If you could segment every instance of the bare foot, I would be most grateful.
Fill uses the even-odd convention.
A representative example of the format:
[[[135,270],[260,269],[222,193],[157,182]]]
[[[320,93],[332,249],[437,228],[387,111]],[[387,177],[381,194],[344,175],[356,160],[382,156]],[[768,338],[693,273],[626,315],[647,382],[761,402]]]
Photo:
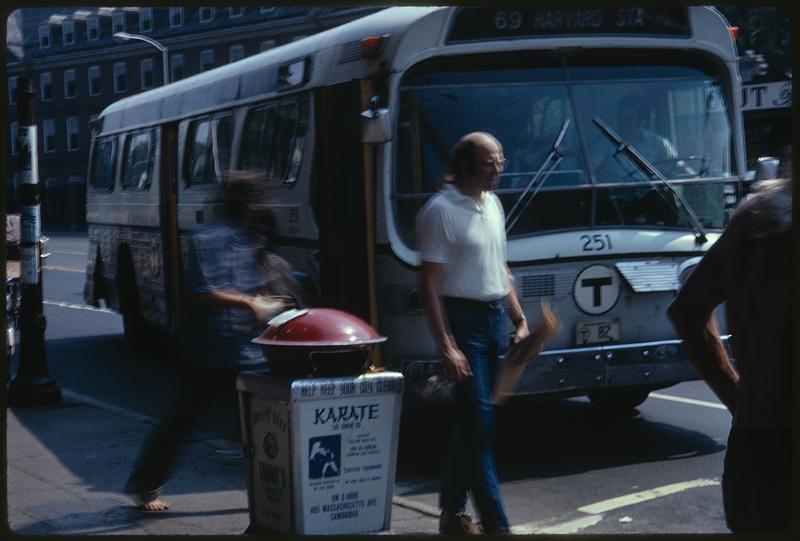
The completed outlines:
[[[157,499],[139,505],[138,508],[143,511],[152,512],[164,511],[170,508],[170,504],[168,502],[164,501],[159,498],[155,498]]]

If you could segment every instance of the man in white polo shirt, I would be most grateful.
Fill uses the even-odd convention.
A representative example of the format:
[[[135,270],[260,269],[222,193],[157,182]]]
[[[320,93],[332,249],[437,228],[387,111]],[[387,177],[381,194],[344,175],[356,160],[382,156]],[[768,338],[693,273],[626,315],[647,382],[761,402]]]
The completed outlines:
[[[447,374],[457,382],[452,434],[440,493],[440,533],[482,533],[465,512],[467,495],[470,490],[485,533],[508,533],[509,526],[500,495],[491,442],[494,425],[492,391],[499,358],[506,349],[505,318],[506,310],[516,328],[515,342],[530,334],[506,262],[506,240],[503,208],[499,199],[492,191],[498,184],[505,162],[502,146],[491,134],[474,132],[464,136],[456,145],[449,163],[454,182],[446,184],[441,192],[430,199],[420,213],[417,225],[421,256],[420,288],[424,299],[429,326],[438,345]]]

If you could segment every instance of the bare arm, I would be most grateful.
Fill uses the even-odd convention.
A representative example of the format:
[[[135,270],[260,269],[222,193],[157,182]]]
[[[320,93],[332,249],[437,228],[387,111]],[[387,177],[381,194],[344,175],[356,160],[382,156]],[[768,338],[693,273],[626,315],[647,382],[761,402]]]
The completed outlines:
[[[731,363],[720,339],[719,334],[713,315],[713,309],[724,301],[724,292],[721,284],[722,268],[727,239],[724,234],[707,253],[688,279],[667,311],[668,315],[680,337],[684,340],[684,346],[690,358],[700,374],[717,396],[731,412],[735,412],[737,401],[739,376]]]
[[[437,263],[423,261],[419,277],[421,295],[428,325],[440,351],[445,367],[449,374],[457,380],[462,380],[472,375],[470,367],[463,353],[458,347],[446,323],[445,310],[442,304],[437,285],[441,271],[442,265]]]
[[[530,332],[524,312],[518,299],[516,288],[511,271],[506,264],[505,269],[508,282],[509,292],[506,298],[509,309],[509,316],[515,328],[514,344],[528,336]]]
[[[232,308],[247,309],[251,311],[259,322],[266,322],[273,316],[289,306],[290,302],[285,298],[277,298],[270,300],[257,297],[246,294],[234,289],[225,289],[223,290],[214,290],[204,293],[198,294],[198,299],[209,307],[216,308]]]

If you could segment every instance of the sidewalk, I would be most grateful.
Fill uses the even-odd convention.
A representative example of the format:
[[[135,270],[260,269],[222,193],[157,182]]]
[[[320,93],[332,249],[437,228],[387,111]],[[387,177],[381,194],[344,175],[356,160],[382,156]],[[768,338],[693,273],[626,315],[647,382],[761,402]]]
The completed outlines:
[[[9,527],[13,532],[23,535],[77,534],[210,535],[235,535],[244,533],[249,523],[244,464],[230,465],[220,464],[209,458],[216,448],[231,447],[231,442],[203,434],[193,434],[186,443],[172,480],[163,488],[163,497],[172,504],[171,510],[160,513],[145,513],[137,511],[121,491],[139,448],[153,421],[145,416],[64,391],[62,403],[50,406],[7,409],[7,503]],[[386,534],[435,534],[439,522],[427,506],[397,497],[393,506],[391,528]]]

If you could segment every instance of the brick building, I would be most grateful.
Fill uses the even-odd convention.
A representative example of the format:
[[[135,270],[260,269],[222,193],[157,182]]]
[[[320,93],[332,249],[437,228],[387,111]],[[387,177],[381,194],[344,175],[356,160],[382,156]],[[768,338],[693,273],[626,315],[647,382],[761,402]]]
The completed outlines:
[[[119,31],[152,38],[167,48],[169,80],[175,81],[333,27],[375,11],[375,7],[177,7],[17,8],[8,18],[6,65],[7,91],[7,188],[9,213],[15,210],[16,133],[17,129],[15,91],[22,77],[31,78],[35,91],[35,107],[39,132],[39,178],[43,193],[42,209],[44,226],[82,226],[85,222],[85,180],[90,140],[89,122],[108,105],[122,98],[163,84],[163,54],[154,46],[138,40],[120,42],[111,36]]]

